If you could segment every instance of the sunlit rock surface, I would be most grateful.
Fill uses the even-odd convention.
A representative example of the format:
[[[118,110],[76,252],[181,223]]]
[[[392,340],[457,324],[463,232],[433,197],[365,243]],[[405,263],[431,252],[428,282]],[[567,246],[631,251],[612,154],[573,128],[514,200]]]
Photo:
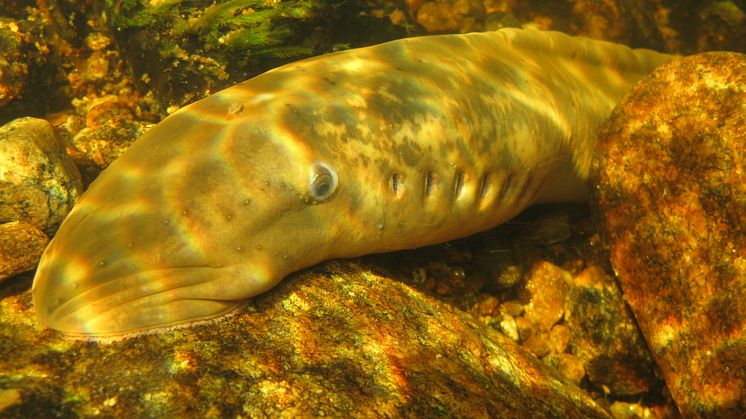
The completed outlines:
[[[0,224],[0,281],[13,275],[35,269],[41,256],[49,241],[48,237],[41,231],[37,228],[30,224],[15,221],[7,223]]]
[[[70,210],[82,192],[82,187],[79,171],[65,152],[64,146],[54,133],[51,125],[45,120],[33,118],[20,118],[0,127],[0,222],[23,221],[31,224],[49,233],[54,231]]]
[[[529,302],[525,307],[527,320],[537,325],[540,332],[547,332],[563,317],[565,301],[572,279],[570,274],[550,262],[544,262],[536,265],[527,277],[526,289],[530,295]]]
[[[597,151],[594,173],[596,183],[595,200],[610,247],[611,262],[674,399],[684,416],[738,417],[746,410],[746,206],[746,56],[734,53],[706,53],[675,61],[661,67],[635,87],[605,125]]]
[[[105,168],[118,157],[153,124],[135,120],[130,104],[114,96],[110,95],[93,100],[86,106],[85,123],[84,127],[74,135],[71,140],[73,158],[75,163],[93,172],[99,171]]]
[[[20,280],[0,292],[0,382],[13,401],[0,415],[37,416],[55,412],[62,415],[145,416],[244,416],[257,417],[320,415],[343,417],[433,417],[521,417],[527,415],[571,417],[607,417],[607,411],[578,388],[559,379],[547,367],[495,331],[476,322],[473,318],[401,283],[373,273],[352,262],[332,262],[294,276],[233,317],[210,324],[129,339],[108,344],[64,340],[52,330],[43,330],[32,318],[28,283]]]
[[[29,271],[35,268],[43,251],[47,246],[49,239],[42,231],[28,223],[23,223],[16,221],[9,222],[11,223],[0,224],[0,281],[10,276],[23,272]]]

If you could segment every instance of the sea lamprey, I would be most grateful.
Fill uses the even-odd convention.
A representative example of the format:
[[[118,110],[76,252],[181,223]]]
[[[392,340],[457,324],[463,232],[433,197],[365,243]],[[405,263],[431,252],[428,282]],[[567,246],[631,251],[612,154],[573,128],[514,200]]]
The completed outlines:
[[[33,284],[33,298],[38,317],[45,325],[72,335],[107,337],[137,333],[214,318],[232,311],[247,299],[270,289],[289,273],[325,260],[423,246],[469,235],[504,222],[534,202],[585,200],[592,149],[597,129],[633,83],[673,56],[551,32],[505,29],[497,32],[412,38],[322,56],[283,66],[224,90],[173,113],[139,139],[93,183],[68,216],[42,258]]]

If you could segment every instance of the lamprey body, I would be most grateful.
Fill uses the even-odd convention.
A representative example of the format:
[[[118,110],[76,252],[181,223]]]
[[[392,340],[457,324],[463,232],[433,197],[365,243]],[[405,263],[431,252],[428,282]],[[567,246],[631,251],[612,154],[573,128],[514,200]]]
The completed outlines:
[[[325,260],[423,246],[469,235],[502,223],[537,202],[585,200],[595,131],[636,81],[674,56],[550,32],[505,29],[497,32],[412,38],[322,56],[283,66],[217,93],[173,113],[139,139],[94,182],[69,215],[44,254],[34,280],[33,299],[39,319],[48,326],[71,335],[106,337],[140,333],[213,318],[230,312],[247,299],[268,290],[289,273]]]

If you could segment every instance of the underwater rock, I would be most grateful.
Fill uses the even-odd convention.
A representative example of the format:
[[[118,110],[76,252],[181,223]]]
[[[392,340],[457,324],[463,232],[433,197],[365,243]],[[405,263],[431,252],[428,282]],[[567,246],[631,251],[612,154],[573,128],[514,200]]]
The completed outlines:
[[[556,353],[552,352],[542,360],[547,364],[553,366],[560,374],[571,382],[577,385],[581,385],[584,378],[586,377],[587,373],[583,364],[578,358],[571,354],[567,353]]]
[[[521,417],[527,415],[562,417],[608,417],[606,410],[575,386],[557,378],[551,370],[493,329],[480,324],[471,317],[401,283],[373,273],[352,262],[328,262],[296,274],[231,317],[207,324],[103,344],[85,341],[70,341],[32,320],[31,292],[0,288],[0,340],[13,343],[0,346],[0,383],[12,379],[12,387],[21,397],[0,414],[12,416],[36,416],[58,411],[70,415],[137,416],[235,416],[264,417],[308,415],[342,417],[434,417]],[[29,284],[16,283],[21,290]]]
[[[0,124],[6,123],[14,119],[30,115],[38,116],[47,114],[56,110],[65,105],[61,103],[61,96],[66,93],[66,86],[58,66],[60,57],[67,57],[71,55],[69,46],[60,44],[61,38],[53,34],[55,23],[46,17],[40,9],[48,10],[55,7],[46,2],[41,3],[25,0],[0,0],[0,83],[2,108],[0,108]],[[69,15],[62,19],[72,18]]]
[[[482,29],[482,22],[485,16],[485,10],[482,1],[478,0],[448,0],[442,1],[428,1],[417,8],[417,22],[425,28],[428,33],[449,32],[460,32],[464,33]]]
[[[712,0],[708,1],[688,1],[670,2],[666,5],[665,20],[669,22],[671,27],[667,36],[672,47],[685,53],[692,53],[704,51],[725,51],[746,52],[746,3],[742,0]]]
[[[526,289],[530,295],[528,304],[525,305],[526,317],[530,322],[536,324],[541,332],[548,332],[554,324],[560,321],[564,314],[565,299],[570,286],[571,276],[568,272],[549,262],[541,262],[534,267],[528,275]]]
[[[603,39],[618,42],[629,45],[642,46],[656,50],[667,50],[664,40],[667,28],[663,27],[666,22],[659,18],[660,14],[665,12],[664,5],[646,0],[574,0],[564,2],[566,7],[571,8],[571,31],[595,39]],[[557,8],[556,3],[547,3],[547,6]]]
[[[120,155],[153,124],[135,120],[129,104],[125,103],[115,96],[107,96],[93,100],[86,108],[85,127],[75,134],[71,141],[73,148],[71,156],[78,166],[85,167],[87,172],[97,172],[105,168]]]
[[[665,64],[637,85],[615,111],[602,130],[593,167],[594,202],[609,249],[611,261],[625,294],[677,405],[684,416],[734,417],[746,411],[746,252],[746,96],[746,57],[740,53],[701,53]]]
[[[547,261],[541,261],[536,264],[527,276],[524,290],[518,290],[528,298],[524,314],[515,320],[521,339],[521,344],[547,364],[557,369],[566,379],[579,384],[585,378],[597,388],[603,388],[606,396],[619,397],[637,396],[659,389],[661,382],[654,377],[654,363],[643,339],[624,303],[621,292],[611,277],[605,274],[602,269],[592,264],[574,276],[569,272]]]
[[[49,241],[48,237],[42,232],[31,224],[23,223],[15,221],[10,223],[0,224],[0,281],[10,276],[23,272],[29,271],[35,268],[38,263],[42,253]]]
[[[28,73],[28,66],[24,55],[22,51],[22,37],[19,31],[18,25],[14,20],[6,18],[0,18],[0,108],[20,95],[27,81]]]
[[[411,32],[393,24],[388,18],[375,18],[369,13],[365,2],[348,2],[341,8],[338,1],[320,0],[251,1],[207,2],[178,1],[156,2],[145,0],[135,0],[124,2],[107,2],[103,7],[110,19],[105,23],[110,26],[122,56],[129,66],[131,74],[138,75],[141,87],[150,89],[164,108],[175,109],[229,86],[286,63],[327,52],[377,43],[402,37]]]
[[[46,120],[31,118],[20,118],[0,127],[0,222],[21,221],[34,225],[48,234],[54,231],[70,210],[82,191],[82,186],[79,171],[65,152],[64,146],[55,135],[52,127]]]
[[[599,267],[591,265],[575,277],[565,303],[565,323],[569,329],[572,352],[582,363],[588,375],[588,379],[597,386],[605,388],[606,393],[615,396],[630,396],[639,395],[647,392],[660,383],[655,377],[653,360],[642,336],[625,304],[621,291],[612,277],[604,273]]]
[[[71,155],[76,159],[78,164],[90,168],[94,166],[99,171],[105,168],[120,155],[153,124],[130,120],[120,120],[112,119],[110,122],[97,128],[84,128],[73,138],[72,142],[75,152]],[[88,169],[94,171],[96,169]]]

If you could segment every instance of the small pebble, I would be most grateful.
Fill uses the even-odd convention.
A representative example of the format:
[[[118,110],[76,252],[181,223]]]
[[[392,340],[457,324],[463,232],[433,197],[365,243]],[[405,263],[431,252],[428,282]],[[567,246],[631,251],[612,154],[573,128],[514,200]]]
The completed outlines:
[[[528,275],[526,289],[529,294],[529,302],[525,306],[526,318],[532,322],[537,324],[542,331],[549,331],[553,325],[561,319],[564,313],[565,297],[570,288],[571,277],[570,273],[547,261],[543,261],[538,263]]]
[[[575,384],[579,386],[585,375],[585,370],[582,362],[572,355],[565,353],[560,353],[558,356],[558,361],[557,368],[563,376]]]

